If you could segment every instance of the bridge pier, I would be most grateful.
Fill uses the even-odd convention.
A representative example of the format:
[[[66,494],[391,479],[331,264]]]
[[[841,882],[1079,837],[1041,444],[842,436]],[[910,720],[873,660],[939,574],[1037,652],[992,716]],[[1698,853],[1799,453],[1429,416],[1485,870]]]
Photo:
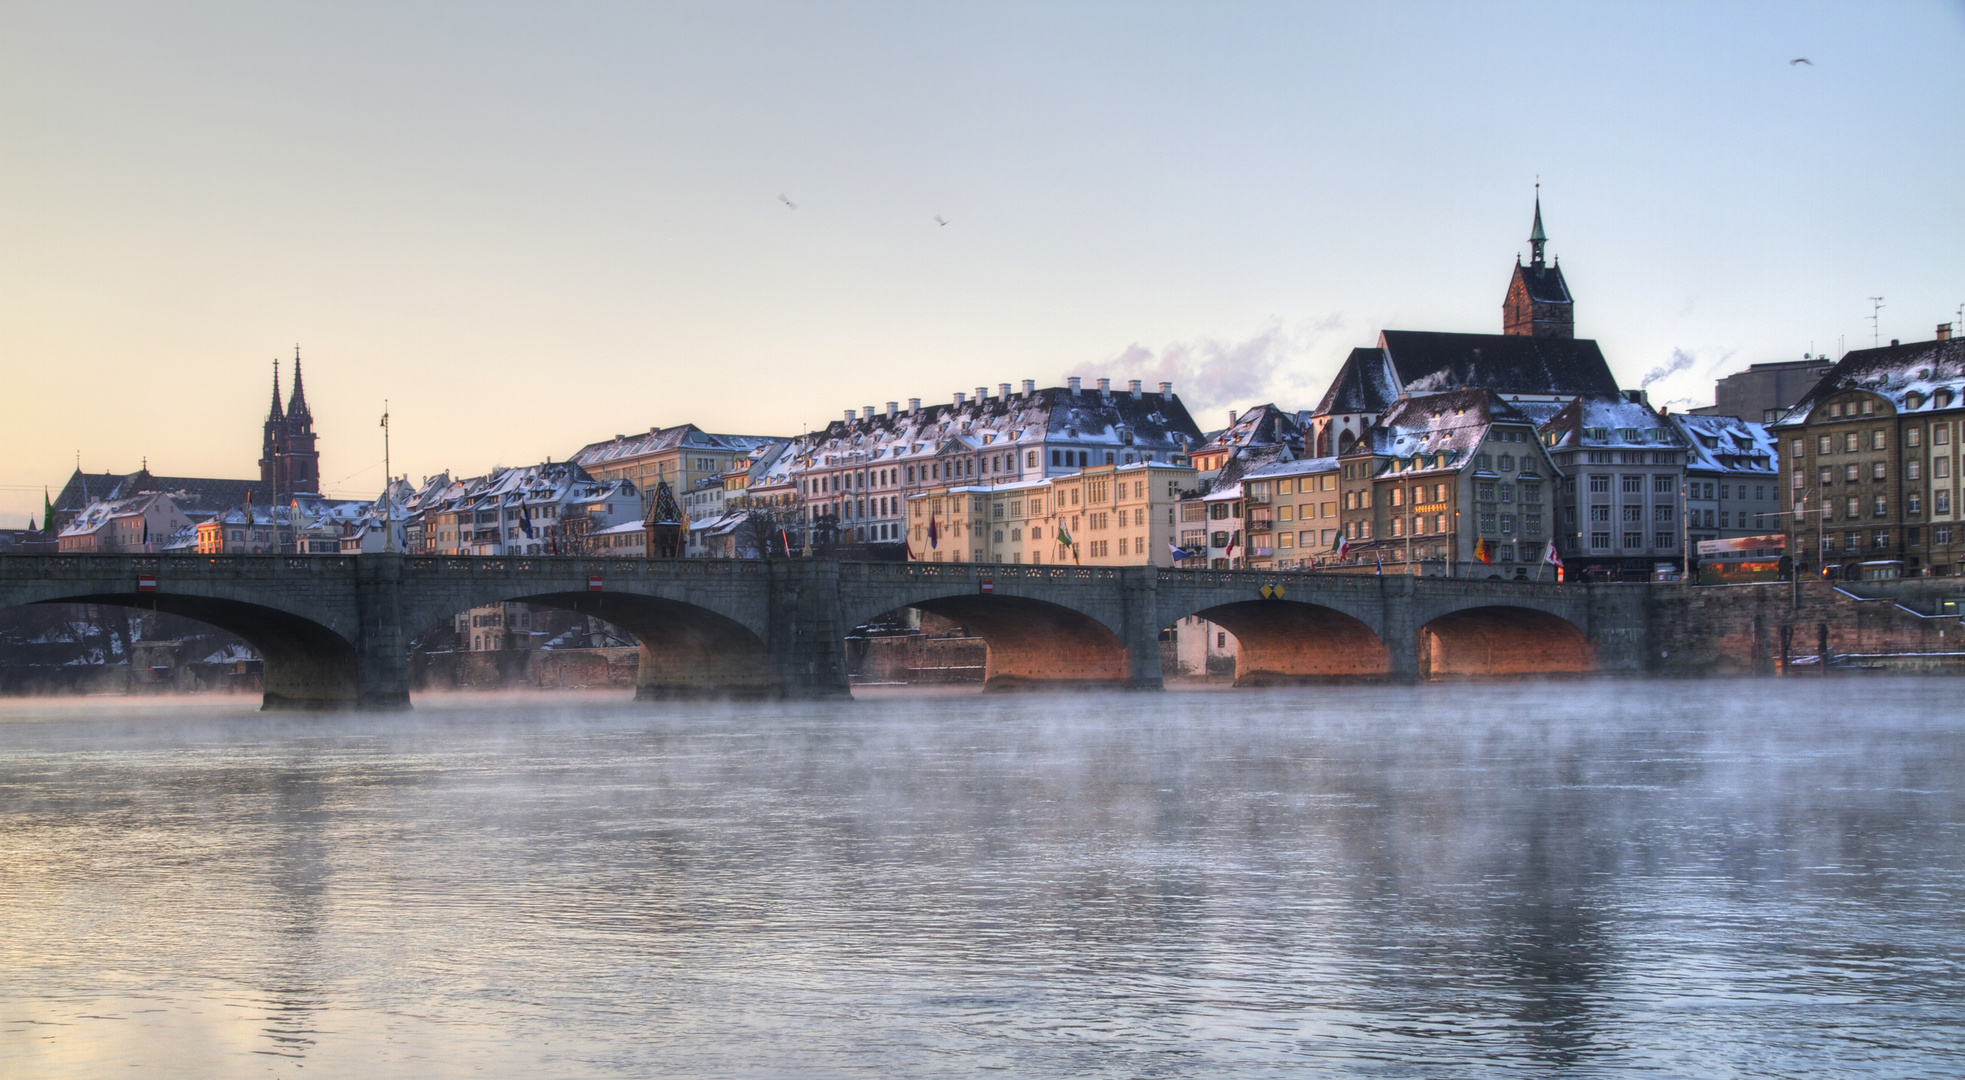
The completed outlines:
[[[1162,627],[1158,619],[1157,568],[1146,566],[1121,569],[1120,575],[1120,595],[1123,624],[1121,635],[1127,649],[1127,670],[1122,684],[1127,690],[1164,691],[1164,677],[1159,636]]]
[[[408,636],[403,623],[401,592],[404,571],[403,556],[397,553],[376,553],[356,557],[356,602],[358,625],[356,647],[358,675],[357,708],[378,711],[397,711],[410,709],[409,686]]]

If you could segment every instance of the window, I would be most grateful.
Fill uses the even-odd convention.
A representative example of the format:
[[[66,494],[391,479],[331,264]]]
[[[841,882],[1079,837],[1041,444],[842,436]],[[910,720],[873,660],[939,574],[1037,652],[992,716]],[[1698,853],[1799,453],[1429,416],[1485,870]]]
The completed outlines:
[[[1860,482],[1860,466],[1855,464],[1849,464],[1845,470],[1845,480],[1849,483],[1856,483]]]
[[[1515,516],[1511,514],[1505,514],[1500,516],[1500,531],[1505,534],[1511,534],[1515,532]]]
[[[1496,500],[1496,485],[1492,482],[1482,482],[1477,485],[1476,500],[1484,502],[1492,502]]]
[[[1515,460],[1512,455],[1504,453],[1498,458],[1499,471],[1504,472],[1510,472],[1514,471]]]
[[[1886,433],[1882,430],[1874,430],[1871,435],[1871,450],[1881,450],[1886,449]]]
[[[1934,427],[1933,432],[1933,441],[1934,445],[1946,445],[1949,441],[1949,424],[1942,424]]]
[[[1877,496],[1874,500],[1873,507],[1873,516],[1879,517],[1883,517],[1887,516],[1887,502],[1885,497],[1881,496]]]
[[[1230,534],[1226,531],[1216,531],[1211,534],[1209,546],[1216,548],[1227,548]]]
[[[1658,504],[1654,506],[1653,520],[1660,523],[1672,521],[1674,517],[1674,508],[1672,504]]]
[[[1950,494],[1949,490],[1939,490],[1933,494],[1934,504],[1934,513],[1943,515],[1951,513]]]
[[[1542,500],[1542,486],[1538,483],[1523,483],[1519,486],[1520,502],[1527,504],[1539,504]]]
[[[1805,486],[1805,479],[1802,473],[1797,470],[1792,475],[1792,487],[1796,490],[1802,490]],[[1826,486],[1829,474],[1828,470],[1822,470],[1822,481]]]
[[[1921,478],[1921,461],[1917,459],[1912,459],[1906,463],[1906,479],[1911,480],[1917,480]]]
[[[1622,479],[1622,492],[1626,494],[1643,494],[1643,477],[1636,475],[1624,475]]]
[[[1907,516],[1915,516],[1921,514],[1921,495],[1917,493],[1911,493],[1906,496],[1906,512]]]
[[[1949,545],[1952,541],[1952,531],[1950,526],[1940,526],[1934,529],[1934,542],[1939,545]]]
[[[1859,448],[1859,434],[1854,432],[1845,433],[1844,440],[1844,452],[1856,452]]]
[[[1497,515],[1490,513],[1481,513],[1479,517],[1478,525],[1480,533],[1489,534],[1497,532]]]
[[[1874,481],[1881,482],[1885,480],[1887,467],[1885,462],[1875,462],[1872,466],[1872,478]]]
[[[1514,485],[1506,483],[1499,484],[1500,501],[1504,503],[1513,503],[1515,491]]]
[[[1610,508],[1606,505],[1597,505],[1589,507],[1589,517],[1592,522],[1608,522],[1610,519]]]
[[[1653,477],[1653,494],[1670,494],[1676,490],[1675,477],[1671,474],[1658,474]]]
[[[1921,433],[1919,429],[1915,428],[1911,428],[1906,433],[1906,440],[1905,445],[1909,448],[1915,448],[1919,447],[1921,439]]]
[[[1846,510],[1845,517],[1849,519],[1860,518],[1860,498],[1855,496],[1849,496],[1846,501]]]
[[[1599,551],[1609,550],[1610,545],[1610,534],[1606,532],[1591,532],[1590,537],[1592,550]]]
[[[1873,533],[1872,542],[1873,549],[1880,550],[1886,549],[1889,545],[1890,530],[1886,529],[1878,529]]]
[[[1804,456],[1804,441],[1800,439],[1795,439],[1791,441],[1791,455],[1796,458],[1800,458]]]
[[[1932,459],[1932,468],[1933,478],[1942,479],[1949,477],[1949,459],[1941,457]]]
[[[1642,532],[1627,531],[1623,533],[1623,547],[1630,549],[1641,549],[1643,546]]]
[[[1631,504],[1622,507],[1622,521],[1627,522],[1641,522],[1643,518],[1641,505]]]
[[[1675,546],[1676,540],[1674,534],[1667,532],[1659,532],[1654,534],[1654,547],[1661,550],[1670,550]]]

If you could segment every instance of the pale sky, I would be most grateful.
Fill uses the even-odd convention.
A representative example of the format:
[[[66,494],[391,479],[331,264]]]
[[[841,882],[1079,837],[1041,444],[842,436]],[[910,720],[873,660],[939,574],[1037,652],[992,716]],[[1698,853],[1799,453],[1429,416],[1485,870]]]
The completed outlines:
[[[688,421],[714,431],[795,434],[858,406],[1070,374],[1173,381],[1205,428],[1254,403],[1311,407],[1346,352],[1389,328],[1499,332],[1503,289],[1527,233],[1537,176],[1550,240],[1577,298],[1577,333],[1597,339],[1626,386],[1650,381],[1654,402],[1708,403],[1714,377],[1753,363],[1868,345],[1872,296],[1882,296],[1881,338],[1927,339],[1965,303],[1965,8],[1958,3],[1713,5],[1483,4],[305,4],[79,3],[0,4],[0,524],[18,528],[73,468],[211,476],[254,477],[271,360],[302,346],[328,490],[366,498],[380,489],[382,400],[392,401],[395,469],[414,478],[562,458],[587,441]]]

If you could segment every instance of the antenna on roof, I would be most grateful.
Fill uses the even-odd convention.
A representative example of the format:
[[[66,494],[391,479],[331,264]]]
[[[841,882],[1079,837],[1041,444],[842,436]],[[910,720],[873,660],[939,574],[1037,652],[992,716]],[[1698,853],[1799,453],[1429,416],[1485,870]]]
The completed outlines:
[[[1869,298],[1873,305],[1873,312],[1870,318],[1873,325],[1873,348],[1880,344],[1880,310],[1883,305],[1884,296],[1873,296]]]

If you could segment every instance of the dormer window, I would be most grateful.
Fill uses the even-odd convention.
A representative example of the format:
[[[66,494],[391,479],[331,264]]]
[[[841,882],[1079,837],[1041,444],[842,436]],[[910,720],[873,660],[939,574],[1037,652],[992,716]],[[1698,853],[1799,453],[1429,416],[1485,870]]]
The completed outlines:
[[[1923,401],[1922,396],[1916,392],[1912,392],[1906,396],[1906,408],[1913,410],[1918,409],[1921,405]]]

